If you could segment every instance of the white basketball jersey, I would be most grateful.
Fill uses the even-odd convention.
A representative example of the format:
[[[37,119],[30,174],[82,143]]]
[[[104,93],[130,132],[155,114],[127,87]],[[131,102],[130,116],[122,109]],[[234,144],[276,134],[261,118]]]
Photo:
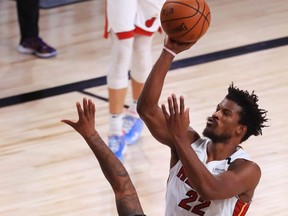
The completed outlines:
[[[166,209],[165,216],[237,216],[244,216],[248,209],[250,203],[246,203],[240,200],[236,196],[229,199],[220,200],[204,201],[199,195],[189,184],[180,159],[175,166],[170,169],[169,177],[167,182],[166,203]],[[210,140],[206,138],[201,138],[191,145],[198,157],[206,167],[213,175],[217,175],[228,170],[230,163],[237,159],[243,159],[250,160],[249,156],[243,149],[239,147],[237,151],[228,158],[224,160],[218,161],[212,161],[206,164],[207,158],[207,146]]]

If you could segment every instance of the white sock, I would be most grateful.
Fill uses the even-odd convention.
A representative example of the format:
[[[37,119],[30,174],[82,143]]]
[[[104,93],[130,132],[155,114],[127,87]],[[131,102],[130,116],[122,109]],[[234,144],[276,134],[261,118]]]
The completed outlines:
[[[116,114],[118,115],[112,114],[110,114],[109,119],[109,135],[122,135],[123,133],[122,129],[123,121],[122,122],[123,115],[121,114]]]
[[[137,112],[137,101],[135,100],[133,100],[128,109],[128,113],[131,114],[136,117],[140,117],[139,116]]]

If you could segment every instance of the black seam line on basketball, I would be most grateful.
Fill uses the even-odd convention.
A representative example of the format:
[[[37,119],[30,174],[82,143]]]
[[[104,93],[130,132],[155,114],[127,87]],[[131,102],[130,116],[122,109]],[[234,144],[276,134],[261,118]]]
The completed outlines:
[[[175,1],[173,2],[168,2],[164,4],[175,3],[176,3],[187,6],[194,9],[197,12],[192,16],[182,17],[180,18],[167,20],[162,22],[163,23],[174,21],[175,21],[188,18],[195,16],[198,12],[203,16],[204,16],[206,20],[206,22],[207,20],[210,26],[210,23],[207,19],[207,17],[205,17],[211,14],[211,12],[209,12],[206,16],[204,14],[206,3],[204,5],[204,9],[202,13],[201,11],[200,13],[199,9],[197,9],[190,5],[183,3]],[[197,1],[198,7],[199,5]]]
[[[206,22],[207,20],[209,27],[210,25],[210,23],[207,17],[209,16],[207,15],[211,15],[210,11],[205,17],[204,15]],[[211,22],[211,19],[210,20]]]
[[[204,17],[204,23],[203,21],[201,31],[199,35],[201,35],[203,30],[204,24],[205,26],[205,21],[209,22],[208,23],[208,27],[210,26],[210,22],[208,21],[207,17],[204,16],[200,16],[200,17],[197,22],[196,22],[194,26],[193,26],[187,31],[180,35],[176,37],[173,37],[176,39],[181,37],[185,35],[194,29],[194,28],[200,21],[202,17]],[[209,12],[208,14],[210,14]]]
[[[82,90],[79,90],[81,91],[77,91],[83,94],[87,95],[91,97],[93,97],[106,102],[109,102],[109,99],[108,98],[93,94],[93,93]],[[125,108],[129,108],[129,106],[128,105],[124,105]]]
[[[198,9],[192,6],[191,5],[176,1],[171,1],[164,4],[168,4],[173,3],[184,5],[190,8],[192,8],[196,11],[199,12],[199,5],[198,1],[196,1],[198,6]]]
[[[202,55],[184,59],[175,61],[172,64],[169,71],[185,67],[197,65],[219,60],[237,56],[259,51],[275,48],[282,46],[288,45],[288,37],[284,37],[280,38],[256,43],[239,47],[224,50]],[[59,86],[21,94],[8,97],[0,99],[0,108],[19,104],[26,102],[37,100],[59,95],[73,92],[78,91],[82,91],[89,88],[101,86],[107,84],[106,79],[106,75],[101,77],[95,78],[83,81],[76,82]]]
[[[203,16],[204,18],[204,22],[202,22],[201,30],[198,36],[199,39],[202,34],[203,37],[202,33],[203,29],[203,25],[205,22],[205,16],[203,14],[205,10],[206,6],[206,4],[204,1],[204,8],[203,6],[202,17],[201,15],[197,22],[198,24]],[[191,31],[190,29],[189,31]]]
[[[164,23],[171,22],[180,20],[189,18],[193,17],[198,13],[195,13],[195,14],[184,17],[171,19],[163,21],[161,22]],[[208,21],[209,25],[210,25],[210,22],[206,19],[208,18],[206,17],[207,16],[211,14],[210,11],[206,16],[203,14],[204,13],[200,13],[202,18],[202,15],[204,18],[205,16],[206,21]]]
[[[161,22],[163,23],[176,21],[189,18],[193,17],[197,14],[200,13],[204,18],[205,16],[205,20],[208,21],[209,25],[210,25],[210,23],[207,19],[206,15],[207,16],[211,14],[211,12],[207,13],[209,14],[204,15],[205,8],[206,4],[205,5],[203,11],[204,12],[201,12],[197,9],[196,9],[192,7],[194,9],[195,9],[195,14],[188,16],[175,19],[171,19],[163,21]],[[186,5],[185,3],[184,5]]]
[[[205,15],[202,14],[207,22],[208,22],[208,26],[210,26],[210,22],[208,21],[207,16],[211,14],[210,10],[209,8],[209,13]],[[205,1],[204,5],[203,14],[204,12],[207,6],[208,7],[209,7]]]
[[[208,28],[210,24],[209,21],[208,21],[206,16],[203,16],[204,17],[204,22],[202,22],[201,30],[199,35],[198,38],[200,35],[204,36],[202,34],[205,23],[206,20],[208,23]],[[206,1],[204,4],[203,13],[205,11],[207,4],[206,6]],[[202,17],[202,16],[201,16],[199,20],[200,21]],[[210,15],[210,12],[209,13]]]
[[[189,18],[196,16],[194,15],[190,15],[192,16],[188,16],[175,19],[171,19],[164,21],[161,22],[164,23],[176,21]],[[204,16],[204,15],[203,14],[203,16]]]
[[[190,8],[192,8],[197,12],[195,14],[199,13],[204,16],[205,16],[201,11],[200,13],[199,9],[195,8],[192,6],[191,5],[179,2],[175,2],[177,1],[173,2],[168,2],[164,4],[175,3],[179,4],[184,5]],[[183,18],[179,18],[182,19],[186,17],[181,17]],[[198,7],[199,5],[197,1]],[[193,16],[195,16],[194,14]],[[191,17],[190,15],[189,17]],[[203,11],[204,13],[204,10]]]
[[[201,35],[203,31],[203,28],[205,24],[205,21],[209,22],[208,23],[208,28],[210,25],[210,23],[205,15],[203,15],[204,12],[207,6],[206,2],[204,2],[203,12],[201,17],[199,18],[199,22],[203,16],[204,18],[204,22],[202,22],[202,24],[201,31],[199,35]],[[211,12],[207,13],[210,14],[210,13]]]
[[[200,21],[202,17],[206,17],[202,14],[198,19],[196,23],[187,31],[180,35],[176,37],[173,38],[176,39],[181,37],[185,35],[193,30],[195,26],[197,26]],[[200,33],[197,38],[199,38],[199,35],[201,35],[202,31],[202,28]],[[204,12],[205,8],[205,6],[203,10]],[[205,23],[205,20],[204,21]]]

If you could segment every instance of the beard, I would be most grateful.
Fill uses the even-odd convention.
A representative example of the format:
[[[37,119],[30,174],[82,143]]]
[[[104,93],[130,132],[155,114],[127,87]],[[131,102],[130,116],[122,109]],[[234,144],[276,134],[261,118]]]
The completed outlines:
[[[231,135],[227,133],[217,134],[212,130],[211,129],[206,127],[203,132],[202,135],[208,138],[212,140],[211,141],[214,143],[217,143],[224,142],[228,140],[232,137]]]

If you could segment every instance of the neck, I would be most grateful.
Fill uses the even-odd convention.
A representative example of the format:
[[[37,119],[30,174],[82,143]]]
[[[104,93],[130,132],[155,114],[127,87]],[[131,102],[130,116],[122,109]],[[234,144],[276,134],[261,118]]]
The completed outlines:
[[[211,161],[218,160],[223,160],[227,158],[237,151],[238,144],[234,142],[235,143],[228,142],[230,143],[215,143],[211,142],[208,144],[207,153],[207,163]]]

